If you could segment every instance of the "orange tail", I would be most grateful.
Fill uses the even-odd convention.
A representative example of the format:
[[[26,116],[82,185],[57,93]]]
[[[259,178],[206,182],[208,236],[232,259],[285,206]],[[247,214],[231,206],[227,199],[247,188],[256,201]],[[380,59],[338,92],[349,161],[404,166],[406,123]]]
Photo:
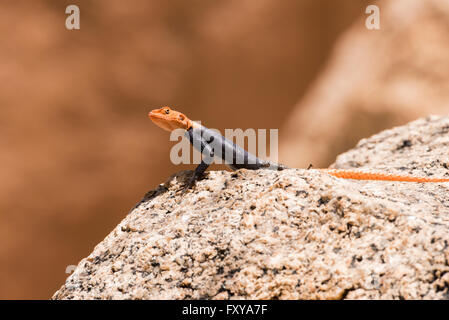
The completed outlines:
[[[340,169],[322,169],[320,170],[336,177],[345,179],[368,180],[394,181],[415,182],[423,182],[421,183],[430,182],[449,182],[449,178],[430,178],[418,177],[406,175],[399,175],[378,173],[358,171],[354,170]]]

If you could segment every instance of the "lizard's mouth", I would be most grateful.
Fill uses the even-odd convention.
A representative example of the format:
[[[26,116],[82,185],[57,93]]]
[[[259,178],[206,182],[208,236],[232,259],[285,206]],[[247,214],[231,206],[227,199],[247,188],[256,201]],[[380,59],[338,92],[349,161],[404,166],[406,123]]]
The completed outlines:
[[[154,110],[150,112],[149,111],[148,117],[157,125],[167,130],[166,127],[167,120],[166,117],[158,112],[157,111],[159,110]]]
[[[156,119],[160,119],[162,118],[161,115],[155,112],[157,110],[153,110],[149,112],[148,115],[148,116],[151,120]]]

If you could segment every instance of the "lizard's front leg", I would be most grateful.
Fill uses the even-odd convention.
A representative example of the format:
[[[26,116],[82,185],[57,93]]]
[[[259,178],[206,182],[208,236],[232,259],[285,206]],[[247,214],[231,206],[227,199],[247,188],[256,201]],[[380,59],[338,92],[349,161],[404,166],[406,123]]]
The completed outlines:
[[[201,179],[204,173],[209,166],[209,163],[202,161],[196,168],[194,171],[193,175],[192,175],[185,186],[185,188],[184,192],[188,189],[190,189],[195,183],[197,181]]]

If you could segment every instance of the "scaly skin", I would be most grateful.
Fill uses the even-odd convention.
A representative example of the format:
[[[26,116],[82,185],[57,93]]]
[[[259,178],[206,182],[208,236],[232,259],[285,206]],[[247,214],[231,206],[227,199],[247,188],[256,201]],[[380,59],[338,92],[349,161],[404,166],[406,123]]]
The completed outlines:
[[[394,181],[407,182],[430,183],[431,182],[449,182],[449,178],[428,178],[405,175],[399,175],[384,173],[379,173],[367,171],[362,171],[347,169],[316,169],[318,170],[336,177],[345,179],[366,180]],[[158,126],[165,130],[170,132],[173,130],[180,128],[186,130],[193,128],[200,128],[201,126],[193,121],[183,114],[168,107],[161,107],[163,108],[152,110],[149,114],[150,119]],[[287,167],[280,165],[278,170],[280,170]],[[204,172],[205,168],[203,167],[201,171]]]

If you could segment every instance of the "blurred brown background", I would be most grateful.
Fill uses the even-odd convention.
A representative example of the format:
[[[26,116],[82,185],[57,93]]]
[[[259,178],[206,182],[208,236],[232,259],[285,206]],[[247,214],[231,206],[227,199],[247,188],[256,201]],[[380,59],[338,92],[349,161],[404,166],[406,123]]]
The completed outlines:
[[[318,166],[328,166],[337,154],[352,146],[361,138],[383,129],[427,114],[446,111],[448,100],[448,1],[389,0],[388,5],[380,1],[326,0],[216,0],[149,0],[48,1],[2,0],[0,4],[0,173],[0,298],[48,298],[63,284],[66,268],[88,255],[143,195],[177,171],[195,166],[173,166],[169,160],[169,135],[152,124],[147,117],[148,110],[164,105],[175,106],[193,119],[213,128],[280,128],[280,161],[293,167],[311,163]],[[374,3],[381,7],[381,30],[371,32],[365,28],[365,6]],[[78,5],[81,12],[81,29],[69,31],[65,27],[65,7],[70,4]]]

